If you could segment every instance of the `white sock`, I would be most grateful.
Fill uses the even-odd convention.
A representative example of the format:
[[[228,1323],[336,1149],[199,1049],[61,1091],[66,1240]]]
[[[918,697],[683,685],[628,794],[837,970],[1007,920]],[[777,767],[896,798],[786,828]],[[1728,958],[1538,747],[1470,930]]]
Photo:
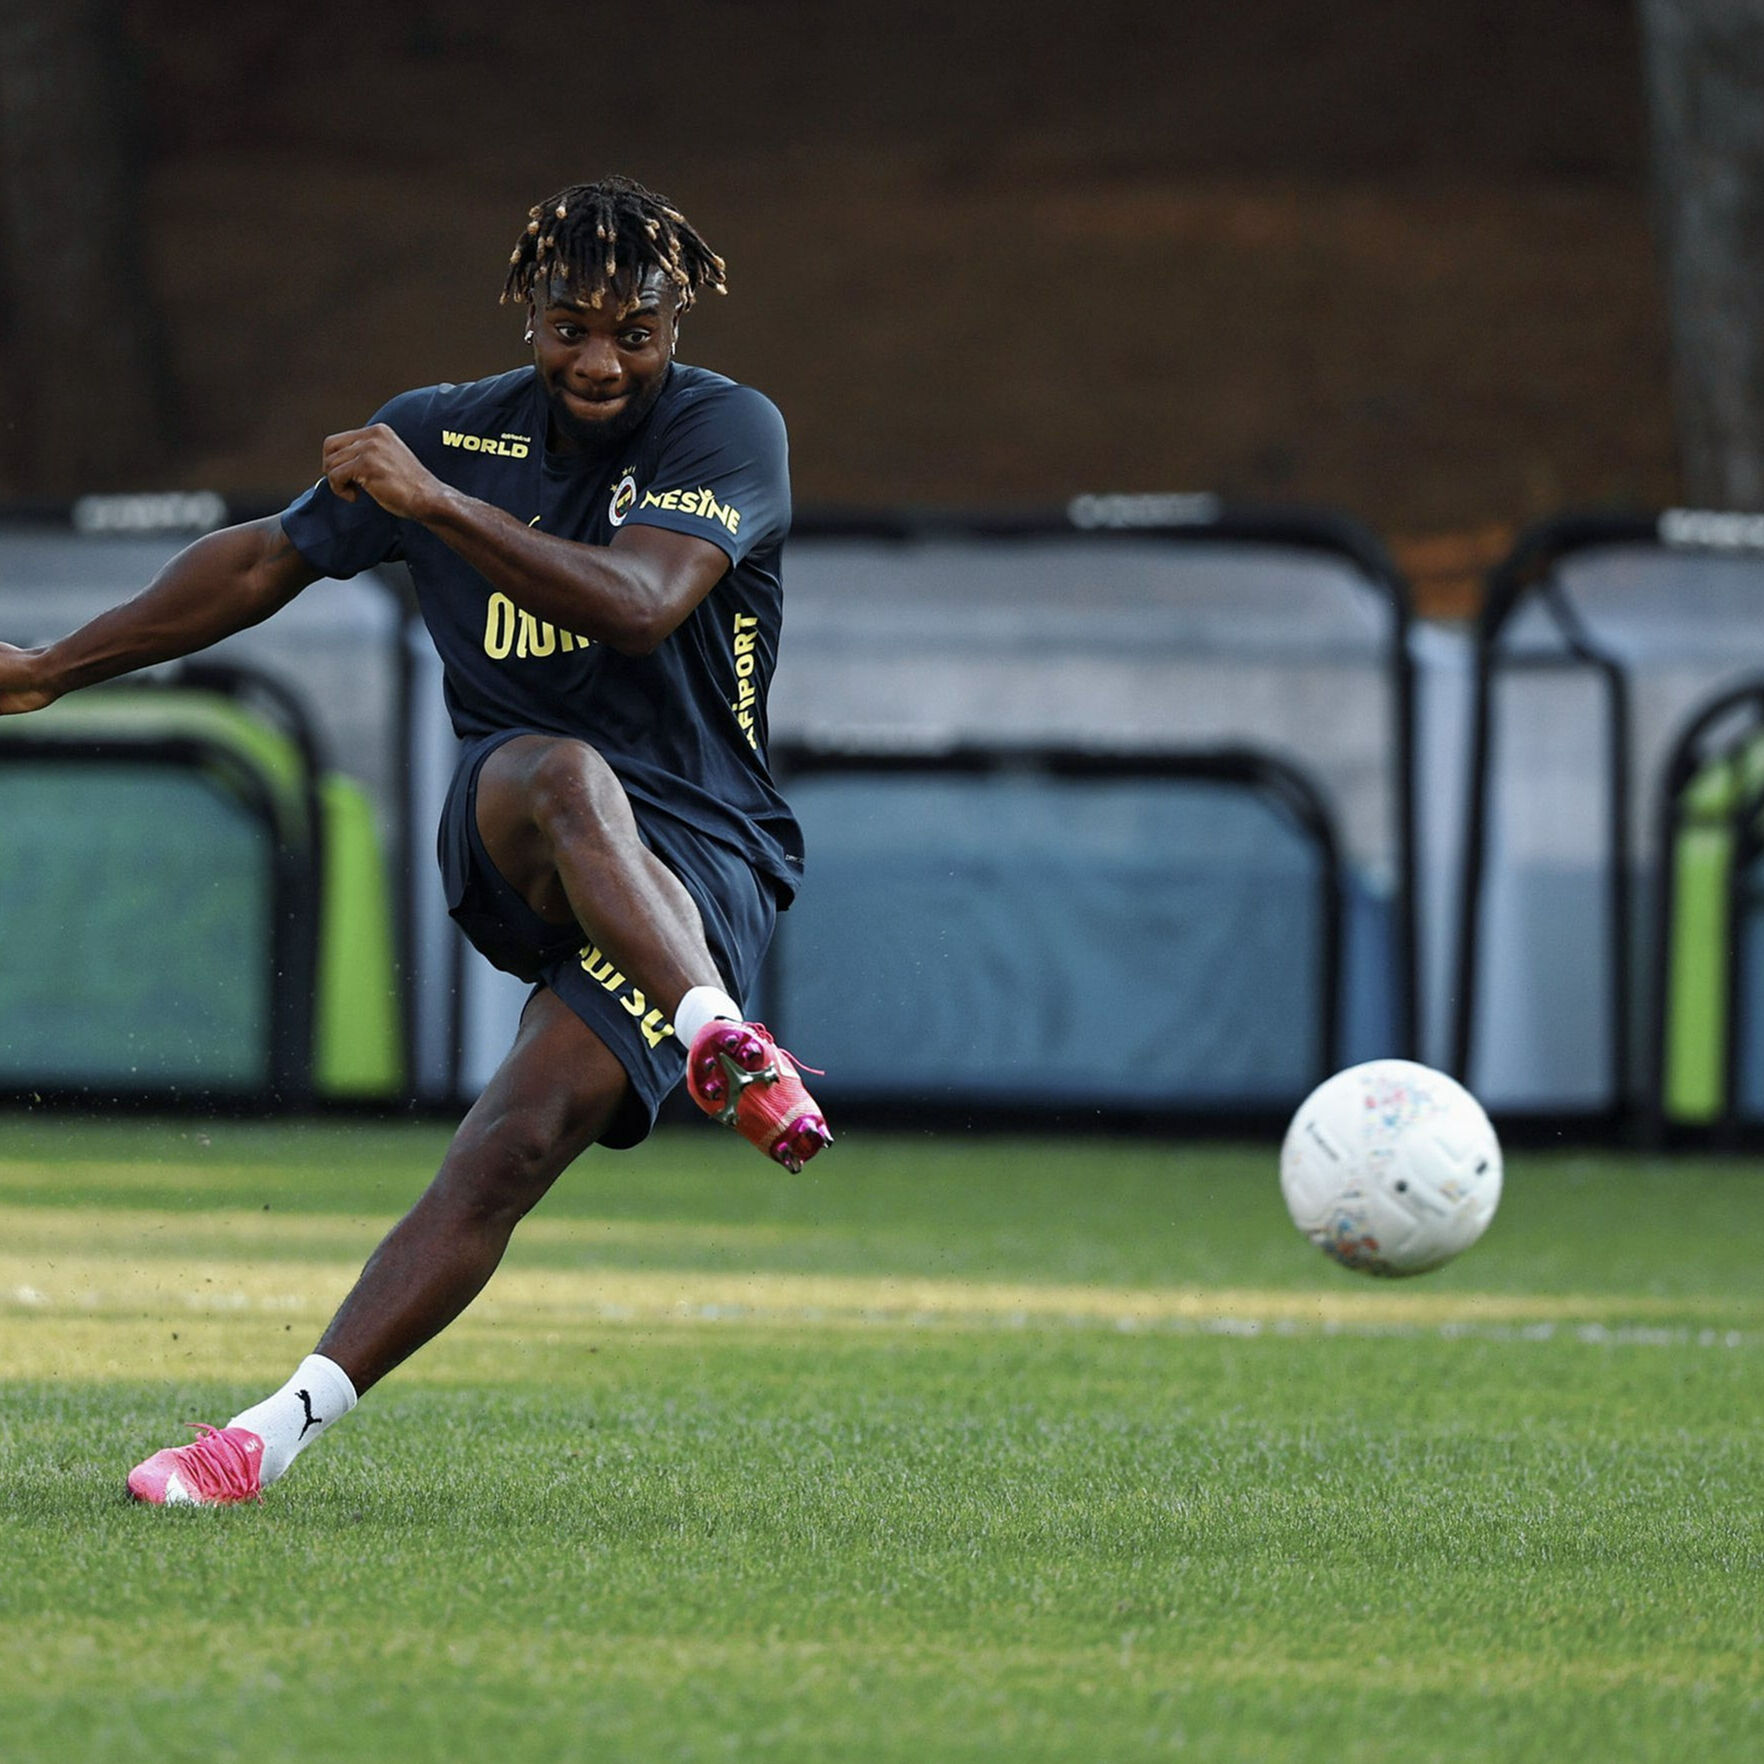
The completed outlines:
[[[688,1049],[701,1028],[709,1022],[720,1019],[741,1022],[743,1018],[740,1006],[721,988],[713,986],[697,986],[688,990],[673,1013],[674,1034]]]
[[[321,1436],[335,1422],[355,1406],[358,1399],[353,1383],[337,1363],[316,1353],[304,1359],[292,1378],[269,1398],[233,1417],[228,1426],[246,1428],[264,1440],[259,1481],[266,1487],[283,1474],[301,1450]]]

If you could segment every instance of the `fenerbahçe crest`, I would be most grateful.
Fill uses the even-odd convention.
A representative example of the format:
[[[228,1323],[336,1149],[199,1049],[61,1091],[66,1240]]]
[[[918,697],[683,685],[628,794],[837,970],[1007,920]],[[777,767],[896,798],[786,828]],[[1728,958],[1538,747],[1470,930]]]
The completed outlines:
[[[608,509],[608,518],[614,527],[622,525],[635,503],[637,491],[634,475],[628,470],[618,481],[613,490]]]

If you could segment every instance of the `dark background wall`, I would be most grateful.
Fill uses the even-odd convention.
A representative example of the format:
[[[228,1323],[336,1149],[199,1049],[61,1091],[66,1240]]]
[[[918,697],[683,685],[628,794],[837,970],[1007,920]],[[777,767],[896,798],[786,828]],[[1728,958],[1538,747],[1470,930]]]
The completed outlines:
[[[737,0],[618,7],[515,0],[374,7],[320,0],[296,10],[255,0],[126,0],[121,47],[133,82],[148,294],[161,316],[173,410],[115,469],[117,485],[282,492],[315,474],[319,441],[404,386],[495,371],[520,359],[518,317],[495,304],[506,254],[532,200],[571,179],[621,169],[671,194],[729,260],[733,292],[689,320],[685,353],[769,390],[792,422],[799,497],[806,502],[1038,503],[1088,489],[1202,489],[1339,503],[1398,535],[1511,523],[1568,503],[1662,502],[1676,491],[1663,316],[1649,225],[1640,56],[1627,0],[1241,0],[1220,9],[1136,0],[862,7]],[[73,349],[65,389],[104,422],[106,397]],[[70,288],[96,325],[130,290]],[[29,484],[15,445],[8,491],[92,488]]]

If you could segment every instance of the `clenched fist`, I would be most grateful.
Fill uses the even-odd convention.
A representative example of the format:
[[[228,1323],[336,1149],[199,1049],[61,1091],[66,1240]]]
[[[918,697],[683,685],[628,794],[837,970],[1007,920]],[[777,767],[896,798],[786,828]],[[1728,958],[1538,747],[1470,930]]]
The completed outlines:
[[[54,701],[59,693],[41,682],[41,659],[44,653],[41,649],[23,649],[0,642],[0,715],[24,713],[40,709]]]
[[[328,436],[323,445],[323,471],[334,493],[350,502],[363,490],[385,511],[399,518],[421,520],[433,510],[445,487],[420,463],[398,435],[384,423]]]

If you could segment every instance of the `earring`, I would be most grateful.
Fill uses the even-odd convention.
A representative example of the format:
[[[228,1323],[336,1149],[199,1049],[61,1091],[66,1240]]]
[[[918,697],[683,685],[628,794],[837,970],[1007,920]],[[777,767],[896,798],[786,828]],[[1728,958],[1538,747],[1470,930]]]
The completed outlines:
[[[530,326],[524,331],[523,341],[529,343],[533,341],[534,337],[534,332]]]

